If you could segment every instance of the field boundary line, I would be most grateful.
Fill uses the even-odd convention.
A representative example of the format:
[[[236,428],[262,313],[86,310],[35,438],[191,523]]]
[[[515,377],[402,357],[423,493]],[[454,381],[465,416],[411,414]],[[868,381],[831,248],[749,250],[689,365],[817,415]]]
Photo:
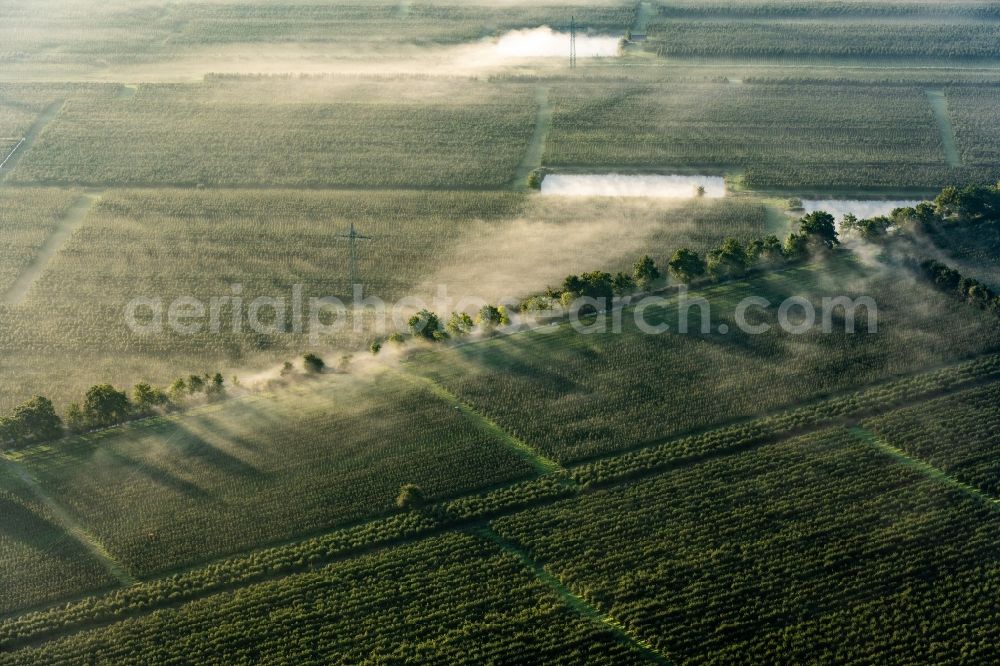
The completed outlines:
[[[0,169],[2,169],[13,156],[24,142],[25,142],[26,138],[25,137],[21,137],[17,144],[13,148],[8,154],[2,162],[0,162]]]
[[[95,202],[101,198],[101,193],[85,192],[79,196],[58,220],[55,228],[48,236],[22,271],[4,293],[3,303],[16,306],[23,302],[35,282],[44,272],[50,262],[58,253],[87,216]]]
[[[850,428],[850,432],[858,439],[872,446],[905,466],[914,468],[926,476],[947,486],[984,502],[993,507],[1000,507],[1000,499],[994,497],[974,486],[961,481],[953,476],[923,460],[907,453],[870,430],[859,426]]]
[[[751,450],[818,431],[856,426],[861,416],[855,414],[773,433],[753,442],[745,442],[637,469],[627,475],[589,483],[585,486],[572,479],[573,470],[587,465],[582,462],[556,474],[568,476],[565,487],[571,494],[537,497],[527,502],[493,508],[465,517],[446,518],[430,527],[406,534],[367,542],[319,559],[307,566],[270,572],[247,579],[220,580],[217,584],[170,599],[97,620],[86,620],[63,625],[56,632],[46,631],[4,643],[4,649],[35,645],[100,626],[106,626],[130,617],[141,616],[156,610],[179,606],[195,600],[241,588],[331,563],[362,556],[368,553],[431,537],[437,534],[464,529],[492,519],[546,506],[568,499],[578,493],[585,493],[618,486],[632,481],[697,465],[710,460]],[[273,550],[296,546],[379,520],[374,517],[349,526],[340,526],[295,538],[257,546],[241,552],[200,562],[159,575],[138,581],[140,585],[157,583],[185,573],[192,573]],[[54,604],[50,602],[5,614],[0,618],[4,622],[23,616],[54,609],[66,603],[76,603],[86,599],[105,597],[105,593],[95,592],[67,597]],[[954,385],[950,390],[962,390],[994,381],[996,377],[992,375]],[[940,396],[941,391],[933,391],[907,401],[903,406],[918,404]],[[406,380],[422,385],[430,380],[401,371],[395,371]],[[473,492],[454,497],[442,503],[442,507],[452,500],[482,496],[484,492]],[[604,459],[627,455],[631,451],[620,451],[601,458]],[[684,440],[684,435],[663,440],[660,444]],[[517,481],[496,487],[501,488],[513,487],[523,482]],[[723,427],[710,429],[704,432],[727,429]],[[892,405],[889,409],[897,409],[901,405]]]
[[[109,573],[123,585],[128,586],[136,582],[129,572],[118,562],[111,555],[100,542],[57,501],[45,492],[41,484],[25,467],[5,456],[0,455],[0,463],[7,467],[32,493],[51,513],[67,534],[73,537],[104,566]]]
[[[553,112],[549,97],[549,90],[547,86],[540,86],[536,93],[536,99],[537,109],[533,132],[521,161],[516,170],[513,182],[513,188],[524,192],[530,189],[527,183],[527,179],[533,170],[542,166],[546,141],[551,125]]]
[[[66,99],[61,99],[51,103],[40,113],[16,146],[0,165],[0,170],[6,165],[6,172],[0,173],[0,183],[4,182],[6,178],[26,152],[30,149],[35,140],[42,131],[59,113],[65,104]],[[7,162],[13,159],[8,166]]]
[[[942,90],[926,89],[925,93],[938,126],[946,160],[951,168],[962,166],[962,159],[957,147],[956,138],[950,116],[947,97]]]
[[[565,468],[557,462],[547,457],[525,442],[509,433],[493,421],[463,401],[449,390],[437,382],[430,378],[400,370],[393,370],[413,385],[425,387],[441,400],[450,404],[481,430],[497,438],[534,467],[536,471],[543,475],[556,472],[566,472]]]
[[[537,579],[549,587],[574,611],[613,632],[620,641],[636,650],[653,663],[662,664],[672,664],[671,659],[642,638],[637,636],[615,617],[601,611],[592,605],[585,599],[568,588],[562,581],[539,564],[526,549],[511,542],[486,525],[480,524],[468,530],[474,534],[497,545],[505,551],[517,557],[525,567],[531,570]]]

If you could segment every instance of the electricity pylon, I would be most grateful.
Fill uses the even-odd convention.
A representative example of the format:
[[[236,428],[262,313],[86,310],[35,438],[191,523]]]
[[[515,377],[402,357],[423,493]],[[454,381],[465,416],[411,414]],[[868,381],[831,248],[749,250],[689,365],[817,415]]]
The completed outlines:
[[[358,283],[357,278],[357,240],[374,240],[371,236],[362,235],[357,232],[352,221],[348,234],[337,234],[336,238],[344,238],[348,239],[349,245],[349,261],[350,287],[352,288]]]

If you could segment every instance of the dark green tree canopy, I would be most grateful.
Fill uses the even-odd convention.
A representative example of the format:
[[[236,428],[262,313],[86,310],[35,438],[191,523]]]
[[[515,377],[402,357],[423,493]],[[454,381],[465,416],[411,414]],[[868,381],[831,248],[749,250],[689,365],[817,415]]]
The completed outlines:
[[[695,252],[686,248],[680,248],[674,254],[668,263],[668,267],[672,276],[679,281],[687,284],[704,275],[706,271],[706,266],[704,260]]]
[[[661,274],[653,259],[648,255],[644,255],[634,264],[633,271],[633,277],[636,283],[640,288],[644,288],[654,281],[660,278]]]
[[[426,309],[422,309],[408,319],[408,325],[411,332],[414,336],[421,337],[430,340],[438,339],[440,335],[444,333],[444,329],[438,316],[434,313]]]
[[[325,369],[326,365],[324,359],[313,353],[306,353],[303,357],[303,366],[306,372],[313,374],[319,374]]]
[[[723,279],[739,277],[744,275],[749,265],[749,261],[745,250],[742,244],[734,238],[726,238],[720,247],[709,252],[707,266],[709,274],[716,279]]]
[[[63,433],[62,421],[57,414],[51,401],[45,397],[37,395],[15,408],[10,416],[0,420],[0,446],[7,441],[13,440],[19,443],[26,443],[47,441],[61,437]]]
[[[830,248],[839,245],[839,241],[834,218],[832,215],[823,211],[816,211],[801,218],[799,222],[799,234]]]
[[[90,425],[100,427],[113,425],[124,422],[129,416],[131,407],[129,399],[124,391],[119,391],[109,384],[94,385],[86,394],[83,406],[83,413]]]
[[[411,483],[401,485],[400,491],[396,499],[396,503],[397,507],[403,510],[412,510],[420,508],[426,504],[426,498],[420,486]]]

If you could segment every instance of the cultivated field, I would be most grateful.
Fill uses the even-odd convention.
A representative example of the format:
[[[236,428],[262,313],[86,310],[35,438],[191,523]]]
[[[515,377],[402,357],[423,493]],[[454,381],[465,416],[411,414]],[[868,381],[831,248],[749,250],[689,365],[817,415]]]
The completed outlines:
[[[998,636],[1000,355],[1000,6],[992,0],[754,0],[338,1],[7,0],[0,9],[0,664],[89,663],[990,663]],[[927,198],[934,201],[865,221],[804,214],[812,200],[830,200],[838,213]],[[563,305],[593,294],[631,297],[605,320],[591,312],[574,326]],[[184,298],[207,305],[199,331],[180,332],[168,312]],[[593,194],[671,181],[662,175],[702,179],[646,196]],[[322,296],[347,302],[340,329],[311,309]],[[374,308],[352,306],[353,286],[390,307],[384,329]],[[878,329],[864,304],[851,313],[825,300],[873,298]],[[817,320],[792,332],[807,302]],[[126,319],[134,299],[145,299],[134,327]],[[576,24],[578,57],[570,66],[570,25]]]
[[[915,282],[899,283],[895,276],[875,274],[860,266],[842,263],[838,266],[796,268],[745,283],[715,287],[689,297],[707,297],[711,304],[711,333],[700,334],[702,310],[693,304],[688,312],[691,333],[654,335],[641,333],[630,310],[621,317],[622,334],[579,335],[568,326],[554,332],[527,333],[421,356],[413,362],[415,369],[436,379],[514,434],[563,462],[578,460],[808,400],[1000,348],[995,316],[977,312]],[[850,297],[873,293],[879,310],[879,330],[867,333],[864,308],[857,310],[857,333],[844,333],[843,310],[831,313],[836,324],[831,334],[791,335],[779,327],[776,309],[752,309],[747,321],[772,327],[763,335],[741,333],[732,317],[738,302],[753,294],[775,304],[792,295],[811,297],[819,313],[821,295],[832,289]],[[667,324],[677,332],[680,313],[676,299],[668,298],[661,308],[647,309],[644,318],[650,325]],[[950,322],[947,334],[937,329],[942,318]],[[761,378],[767,378],[768,391],[760,391]],[[718,334],[720,324],[730,328],[727,334]]]

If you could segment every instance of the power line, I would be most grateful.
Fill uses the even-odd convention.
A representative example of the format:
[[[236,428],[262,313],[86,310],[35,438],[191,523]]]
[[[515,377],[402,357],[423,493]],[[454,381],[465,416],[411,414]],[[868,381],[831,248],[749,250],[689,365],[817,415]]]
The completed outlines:
[[[575,69],[576,65],[577,56],[576,45],[576,30],[575,15],[571,18],[570,35],[571,33],[570,55],[570,67]]]

